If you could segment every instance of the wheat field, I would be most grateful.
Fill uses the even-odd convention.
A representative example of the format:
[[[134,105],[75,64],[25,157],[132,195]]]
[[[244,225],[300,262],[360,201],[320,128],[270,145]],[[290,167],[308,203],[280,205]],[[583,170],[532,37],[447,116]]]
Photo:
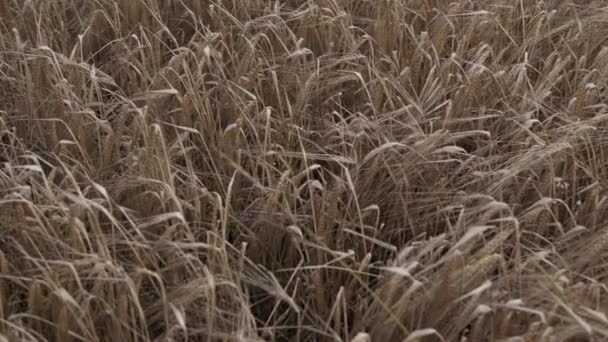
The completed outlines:
[[[608,4],[599,0],[0,0],[0,341],[159,341],[405,341],[607,341],[608,334]]]

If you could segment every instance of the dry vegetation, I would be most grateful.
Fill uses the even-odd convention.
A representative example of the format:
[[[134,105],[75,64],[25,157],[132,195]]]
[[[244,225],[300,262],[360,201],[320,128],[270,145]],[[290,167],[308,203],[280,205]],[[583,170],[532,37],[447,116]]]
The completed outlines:
[[[588,341],[608,340],[608,104],[608,6],[598,0],[0,0],[0,341]]]

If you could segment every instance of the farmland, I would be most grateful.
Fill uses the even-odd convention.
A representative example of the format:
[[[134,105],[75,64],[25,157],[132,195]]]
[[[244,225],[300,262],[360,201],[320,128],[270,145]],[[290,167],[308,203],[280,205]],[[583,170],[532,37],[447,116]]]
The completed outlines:
[[[0,0],[0,341],[346,341],[608,341],[608,155],[608,6],[600,0],[247,0]]]

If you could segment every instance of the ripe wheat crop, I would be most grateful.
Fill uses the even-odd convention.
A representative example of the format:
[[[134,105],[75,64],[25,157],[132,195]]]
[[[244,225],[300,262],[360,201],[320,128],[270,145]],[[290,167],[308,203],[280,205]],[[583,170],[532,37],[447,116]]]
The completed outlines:
[[[70,342],[201,341],[608,341],[608,133],[608,5],[598,0],[0,0],[0,341],[66,341]]]

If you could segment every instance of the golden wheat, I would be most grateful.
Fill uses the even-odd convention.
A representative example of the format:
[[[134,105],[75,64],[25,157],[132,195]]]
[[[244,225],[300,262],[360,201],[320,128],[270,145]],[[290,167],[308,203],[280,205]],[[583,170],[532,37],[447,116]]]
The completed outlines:
[[[179,0],[0,0],[0,341],[375,341],[608,340],[607,297],[608,154],[607,149],[608,89],[607,6],[600,0],[530,1],[482,0],[383,0],[379,2],[351,0]]]

